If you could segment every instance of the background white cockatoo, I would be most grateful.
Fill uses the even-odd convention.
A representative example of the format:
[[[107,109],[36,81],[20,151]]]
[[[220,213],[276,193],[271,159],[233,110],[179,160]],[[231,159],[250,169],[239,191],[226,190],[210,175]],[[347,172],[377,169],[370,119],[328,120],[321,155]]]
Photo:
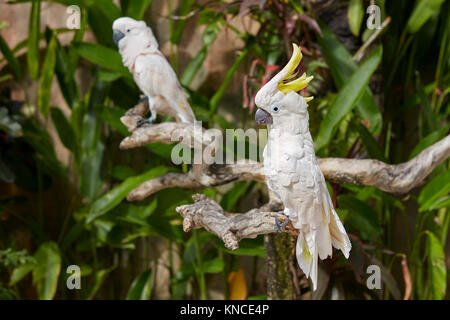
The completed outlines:
[[[314,290],[317,288],[318,258],[325,259],[332,254],[332,246],[341,250],[347,259],[351,248],[351,243],[343,226],[333,206],[323,174],[318,164],[314,151],[313,143],[309,130],[309,117],[307,109],[307,104],[313,97],[305,98],[296,93],[306,87],[313,77],[306,77],[306,73],[294,80],[296,76],[294,71],[300,63],[302,55],[298,46],[294,44],[293,54],[287,65],[257,92],[255,100],[258,109],[254,117],[258,124],[265,124],[268,128],[268,141],[263,153],[264,161],[264,169],[269,189],[282,200],[285,207],[283,213],[287,217],[285,223],[281,224],[276,220],[276,228],[284,227],[290,220],[295,228],[299,230],[299,234],[296,245],[296,256],[299,265],[307,277],[311,277]]]
[[[195,123],[195,116],[187,100],[187,96],[181,86],[174,71],[164,56],[158,49],[158,43],[151,30],[144,21],[137,21],[128,17],[122,17],[115,20],[113,24],[113,38],[119,49],[123,63],[133,75],[135,82],[143,93],[147,96],[151,115],[149,119],[143,119],[138,123],[138,127],[145,123],[152,123],[156,118],[157,114],[156,110],[169,109],[165,114],[169,114],[175,117],[178,122]]]

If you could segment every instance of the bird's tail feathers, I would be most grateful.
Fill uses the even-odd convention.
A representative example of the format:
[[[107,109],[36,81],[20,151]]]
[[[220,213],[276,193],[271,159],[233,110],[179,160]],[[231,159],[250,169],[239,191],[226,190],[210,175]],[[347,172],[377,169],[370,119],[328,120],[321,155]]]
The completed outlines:
[[[323,222],[317,228],[313,229],[306,225],[299,230],[300,232],[297,239],[296,250],[296,255],[298,263],[308,279],[310,277],[313,284],[313,290],[317,289],[318,261],[319,257],[322,260],[332,255],[332,246],[342,251],[345,257],[348,258],[351,247],[351,243],[345,229],[332,205],[331,199],[328,194],[326,202],[322,203]]]
[[[313,284],[313,289],[316,290],[317,286],[318,260],[317,251],[317,245],[312,242],[310,247],[308,244],[307,238],[311,238],[311,234],[304,234],[301,230],[297,239],[296,248],[296,256],[299,266],[302,270],[307,278],[311,277]]]

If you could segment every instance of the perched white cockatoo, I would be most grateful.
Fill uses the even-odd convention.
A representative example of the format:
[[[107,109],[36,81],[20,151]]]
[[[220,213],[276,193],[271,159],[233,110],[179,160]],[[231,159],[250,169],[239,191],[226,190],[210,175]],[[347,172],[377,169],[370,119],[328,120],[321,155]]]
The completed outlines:
[[[255,117],[256,123],[268,126],[268,141],[263,153],[265,173],[268,187],[283,203],[285,208],[283,213],[287,218],[282,225],[277,218],[276,228],[285,227],[290,220],[299,233],[296,245],[296,256],[299,265],[307,277],[311,277],[314,291],[317,287],[318,263],[318,257],[323,260],[332,255],[332,246],[341,250],[347,259],[351,248],[351,243],[345,230],[333,206],[323,174],[318,164],[314,151],[313,141],[309,131],[309,117],[307,109],[307,104],[313,97],[304,97],[296,93],[305,88],[312,79],[304,74],[296,79],[295,70],[301,62],[302,55],[298,46],[294,43],[292,57],[285,67],[258,91],[255,97],[255,103],[258,108]]]
[[[148,27],[144,21],[137,21],[128,17],[122,17],[115,20],[113,24],[113,39],[118,46],[122,59],[123,63],[133,75],[135,82],[148,99],[151,115],[149,119],[144,119],[138,122],[138,127],[145,123],[152,123],[156,118],[157,114],[157,110],[167,109],[171,110],[164,110],[164,114],[169,114],[174,116],[178,122],[195,123],[195,116],[187,100],[187,97],[180,84],[174,71],[164,56],[158,49],[158,43],[150,27]]]

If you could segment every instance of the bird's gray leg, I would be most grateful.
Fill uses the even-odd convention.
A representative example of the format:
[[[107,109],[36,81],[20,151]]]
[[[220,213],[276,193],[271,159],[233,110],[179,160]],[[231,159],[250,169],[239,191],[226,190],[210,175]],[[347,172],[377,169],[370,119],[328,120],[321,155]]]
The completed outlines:
[[[148,102],[151,116],[147,119],[142,119],[137,122],[137,126],[136,127],[138,128],[145,124],[151,124],[156,120],[157,114],[153,109],[152,98],[151,100],[150,96],[149,96],[142,98],[144,99],[148,99]],[[138,100],[141,101],[142,99]]]
[[[277,213],[285,216],[285,220],[282,224],[278,218],[278,216],[275,216],[275,229],[277,233],[278,233],[282,232],[280,230],[286,227],[287,225],[290,221],[289,214],[289,210],[285,209],[286,210],[280,211]]]

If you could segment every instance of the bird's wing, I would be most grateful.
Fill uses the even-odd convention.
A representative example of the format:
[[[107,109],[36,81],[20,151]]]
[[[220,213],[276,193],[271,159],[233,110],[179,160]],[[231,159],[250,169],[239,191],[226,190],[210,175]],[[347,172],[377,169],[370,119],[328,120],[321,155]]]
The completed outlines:
[[[136,60],[134,69],[135,71],[138,84],[142,91],[151,96],[161,96],[165,99],[175,115],[184,122],[189,122],[193,123],[195,121],[195,117],[187,100],[187,97],[180,84],[175,73],[168,62],[162,54],[148,54],[139,56]]]

